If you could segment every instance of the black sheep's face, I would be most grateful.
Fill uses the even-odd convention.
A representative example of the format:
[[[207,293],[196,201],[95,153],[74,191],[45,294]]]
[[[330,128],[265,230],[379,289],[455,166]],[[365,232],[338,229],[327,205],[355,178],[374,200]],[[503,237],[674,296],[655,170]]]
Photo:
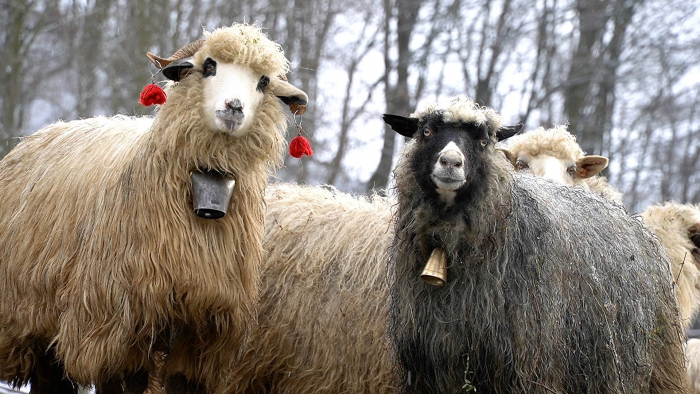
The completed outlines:
[[[447,205],[452,205],[459,191],[468,188],[474,182],[483,177],[483,156],[486,148],[490,142],[486,126],[444,124],[436,120],[429,120],[421,126],[416,135],[416,148],[412,169],[422,187],[433,189],[439,196],[441,201]]]
[[[424,193],[432,194],[448,207],[453,204],[458,195],[468,192],[473,186],[478,184],[485,176],[486,155],[489,145],[494,144],[491,139],[489,126],[485,124],[479,125],[475,123],[445,123],[438,112],[433,116],[429,116],[422,120],[394,115],[385,114],[384,119],[395,131],[404,136],[414,138],[416,143],[410,165],[414,178]],[[499,138],[505,133],[497,134]]]

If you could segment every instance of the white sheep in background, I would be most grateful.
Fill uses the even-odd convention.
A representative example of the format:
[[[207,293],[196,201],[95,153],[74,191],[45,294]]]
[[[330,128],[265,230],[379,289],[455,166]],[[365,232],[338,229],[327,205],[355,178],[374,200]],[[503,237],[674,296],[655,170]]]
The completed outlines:
[[[535,130],[509,138],[502,150],[508,159],[518,171],[528,171],[534,175],[570,186],[579,185],[590,189],[617,203],[622,204],[622,194],[610,185],[604,177],[598,174],[608,166],[608,159],[602,156],[586,155],[577,143],[574,135],[569,132],[566,126],[562,125],[549,129],[541,127]]]
[[[593,171],[586,167],[588,163],[607,163],[607,158],[599,156],[585,156],[573,135],[563,125],[547,130],[543,128],[510,138],[503,150],[509,160],[518,171],[526,171],[564,185],[583,185],[617,203],[622,203],[622,194],[608,184],[604,177],[595,175],[605,167],[595,166]],[[682,325],[687,330],[700,309],[700,256],[697,251],[700,243],[700,207],[690,204],[667,203],[651,206],[641,213],[641,219],[648,228],[657,235],[670,259],[672,273],[676,284],[676,295],[679,305]],[[693,351],[686,354],[691,385],[700,380],[696,371],[700,371],[700,358],[695,356],[698,351]],[[688,349],[695,349],[693,345],[689,340]],[[695,392],[700,394],[700,382]],[[582,172],[587,175],[585,178],[579,175]]]
[[[163,74],[174,81],[167,90],[167,101],[153,118],[99,117],[51,125],[24,139],[0,162],[0,293],[0,379],[18,385],[30,382],[34,393],[75,393],[77,385],[95,385],[99,392],[120,392],[125,379],[127,392],[143,392],[157,354],[168,353],[164,367],[168,392],[217,391],[221,375],[238,360],[239,350],[254,322],[262,249],[264,209],[263,194],[271,168],[281,165],[286,119],[279,99],[290,105],[306,105],[307,95],[283,80],[290,66],[280,47],[266,37],[258,27],[243,23],[205,33],[205,39],[192,43],[168,59],[150,56],[164,67]],[[192,212],[190,175],[197,170],[211,170],[234,176],[236,183],[228,214],[219,220],[202,219]]]
[[[700,393],[700,339],[696,338],[692,338],[687,341],[685,349],[686,357],[686,365],[689,383],[692,391],[696,394]]]
[[[387,251],[392,235],[391,208],[395,200],[375,195],[371,198],[353,196],[328,187],[311,187],[287,184],[273,184],[266,191],[267,206],[264,244],[267,255],[260,274],[262,279],[258,324],[251,332],[249,346],[242,357],[244,361],[233,366],[228,393],[270,393],[283,394],[392,393],[396,390],[392,385],[391,367],[386,338],[388,284],[385,273]]]
[[[698,250],[700,243],[700,208],[691,204],[680,204],[672,202],[650,206],[641,213],[643,223],[658,236],[666,252],[671,259],[672,271],[677,287],[676,296],[678,300],[684,326],[687,330],[700,309],[700,271],[698,267],[700,263],[700,254]]]
[[[537,176],[565,185],[581,185],[590,189],[617,203],[622,203],[622,194],[606,182],[605,178],[597,174],[607,166],[608,159],[601,156],[586,156],[576,141],[575,136],[568,131],[565,126],[558,126],[551,129],[541,128],[510,138],[502,149],[516,170],[529,172]],[[640,215],[643,221],[659,238],[671,260],[671,268],[678,287],[676,294],[680,305],[682,320],[686,329],[693,319],[700,305],[700,272],[694,263],[692,251],[696,247],[690,237],[693,232],[697,233],[700,222],[700,211],[696,206],[668,203],[663,205],[649,207]]]
[[[648,207],[641,215],[643,222],[658,236],[671,260],[673,273],[677,288],[676,295],[680,309],[683,323],[686,330],[690,327],[700,308],[700,269],[700,224],[700,207],[690,204],[680,204],[672,202],[665,203]],[[700,394],[700,339],[688,339],[686,346],[686,366],[690,385],[695,394]]]

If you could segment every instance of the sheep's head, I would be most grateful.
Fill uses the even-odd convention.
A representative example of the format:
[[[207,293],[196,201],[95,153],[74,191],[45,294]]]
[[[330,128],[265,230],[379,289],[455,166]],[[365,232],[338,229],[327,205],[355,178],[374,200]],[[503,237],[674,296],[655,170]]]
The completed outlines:
[[[490,109],[480,107],[467,98],[457,98],[451,102],[449,107],[442,109],[432,106],[422,112],[415,113],[408,117],[388,114],[384,114],[384,121],[400,134],[414,139],[414,143],[409,164],[413,176],[424,193],[435,193],[446,206],[452,205],[456,197],[461,193],[466,193],[474,185],[485,178],[486,165],[497,141],[517,133],[522,125],[502,127],[500,118],[496,112]]]
[[[157,67],[161,68],[164,76],[173,81],[183,83],[187,80],[199,80],[201,84],[202,98],[202,120],[205,126],[212,131],[228,133],[234,136],[240,136],[246,133],[254,121],[254,115],[267,95],[275,96],[288,105],[293,112],[303,113],[308,100],[307,94],[288,83],[285,78],[289,65],[279,45],[268,39],[258,27],[245,24],[236,24],[230,27],[217,29],[212,32],[205,33],[206,38],[186,45],[168,58],[161,58],[148,52],[149,58]]]
[[[543,178],[562,184],[571,186],[576,185],[588,186],[585,180],[598,174],[608,165],[608,158],[601,156],[585,155],[576,141],[575,136],[568,131],[565,126],[558,126],[551,129],[545,129],[541,127],[533,131],[509,139],[506,147],[502,149],[508,159],[518,171],[526,171]]]

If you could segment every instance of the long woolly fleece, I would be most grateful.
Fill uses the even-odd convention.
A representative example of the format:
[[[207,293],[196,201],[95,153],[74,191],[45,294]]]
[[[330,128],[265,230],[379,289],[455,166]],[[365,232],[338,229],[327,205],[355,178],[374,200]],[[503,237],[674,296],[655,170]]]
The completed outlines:
[[[26,383],[38,356],[51,345],[71,378],[84,386],[142,367],[152,370],[154,353],[176,331],[178,340],[172,344],[168,360],[169,368],[206,384],[213,392],[222,372],[237,360],[238,350],[255,322],[259,269],[263,256],[263,195],[270,169],[281,163],[285,117],[278,99],[267,92],[255,117],[254,129],[240,138],[211,132],[203,126],[199,78],[185,78],[168,90],[168,100],[153,119],[118,116],[53,124],[22,141],[0,164],[0,279],[0,379],[19,384]],[[289,65],[278,45],[270,41],[254,26],[238,25],[208,33],[206,43],[196,56],[213,53],[276,76],[286,74]],[[235,175],[237,181],[228,215],[216,221],[197,218],[191,205],[190,175],[196,168],[210,168]]]
[[[392,237],[391,214],[392,200],[376,195],[370,198],[352,196],[330,188],[277,184],[270,186],[266,192],[267,207],[264,244],[266,252],[262,273],[259,325],[253,329],[243,362],[233,366],[229,393],[394,393],[386,333],[388,286],[385,267],[389,244]]]
[[[694,394],[700,394],[700,339],[696,338],[688,339],[685,350],[687,359],[686,363],[689,383]]]
[[[549,129],[541,127],[529,132],[511,137],[507,141],[507,149],[516,156],[525,153],[533,157],[543,155],[547,155],[562,160],[570,160],[575,163],[586,155],[576,140],[576,137],[568,131],[567,126],[563,125],[559,125]],[[588,188],[617,203],[622,204],[623,194],[608,183],[607,179],[603,176],[597,175],[592,177],[583,179],[578,178],[581,185]]]
[[[700,263],[700,253],[695,245],[691,240],[691,236],[700,236],[700,208],[691,204],[680,204],[672,202],[668,202],[663,204],[651,206],[641,213],[641,218],[646,226],[657,235],[666,252],[670,258],[672,275],[677,287],[676,293],[681,313],[681,320],[685,329],[689,328],[700,307],[700,271],[698,267]]]
[[[390,335],[397,365],[397,384],[406,392],[438,393],[468,391],[499,393],[676,393],[687,392],[682,346],[682,333],[668,269],[668,259],[655,237],[635,218],[611,202],[585,190],[560,186],[528,175],[514,174],[511,165],[489,145],[485,161],[486,175],[470,196],[447,209],[427,200],[411,170],[416,144],[407,144],[395,171],[398,206],[395,219],[395,234],[390,253]],[[418,278],[433,248],[442,247],[448,257],[447,285],[437,288]]]

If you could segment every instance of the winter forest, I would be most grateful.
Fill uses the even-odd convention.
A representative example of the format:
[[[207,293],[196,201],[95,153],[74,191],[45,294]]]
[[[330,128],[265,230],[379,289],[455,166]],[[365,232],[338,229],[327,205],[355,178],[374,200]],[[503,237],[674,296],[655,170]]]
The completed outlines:
[[[0,0],[0,158],[24,136],[54,121],[113,114],[152,114],[153,110],[137,104],[140,91],[157,71],[146,58],[147,50],[166,57],[186,43],[202,37],[202,31],[243,21],[264,26],[270,38],[280,43],[291,62],[290,82],[310,94],[309,108],[302,121],[315,152],[313,157],[289,158],[277,176],[279,180],[334,185],[341,190],[360,193],[387,187],[396,156],[403,141],[380,120],[383,113],[410,114],[421,104],[462,94],[499,111],[509,124],[523,123],[526,130],[567,123],[586,152],[611,159],[605,174],[625,195],[625,205],[632,211],[641,211],[646,205],[671,199],[683,203],[700,203],[700,17],[697,0],[246,0],[234,1],[146,0]],[[289,140],[297,134],[292,124],[289,129]]]

